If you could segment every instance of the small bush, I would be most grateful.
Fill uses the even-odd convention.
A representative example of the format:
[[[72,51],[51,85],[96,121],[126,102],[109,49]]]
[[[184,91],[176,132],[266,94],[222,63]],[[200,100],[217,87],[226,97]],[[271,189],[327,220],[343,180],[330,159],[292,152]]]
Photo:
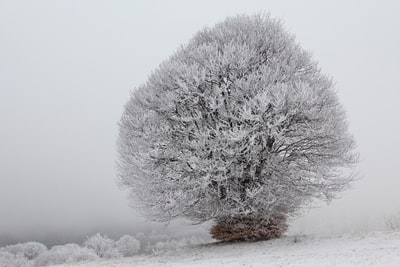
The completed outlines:
[[[387,229],[389,230],[396,231],[400,230],[400,210],[396,213],[394,214],[386,217],[385,220],[385,224]]]
[[[159,241],[157,242],[153,245],[148,247],[147,250],[154,253],[157,252],[169,250],[176,250],[181,249],[186,247],[200,244],[205,242],[206,241],[202,239],[195,236],[190,236],[192,237],[188,237],[179,239],[172,239],[163,241]]]
[[[84,243],[84,246],[91,249],[101,258],[114,258],[121,257],[122,255],[117,249],[114,241],[106,236],[106,235],[103,236],[98,233],[88,238],[87,239]]]
[[[13,245],[10,245],[0,249],[0,251],[3,251],[8,252],[16,256],[19,255],[26,258],[26,259],[31,260],[35,259],[37,256],[46,251],[47,251],[47,247],[44,245],[38,242],[29,242],[25,243],[21,243]]]
[[[134,236],[136,240],[138,240],[140,243],[140,247],[138,253],[138,254],[147,252],[146,251],[146,249],[150,242],[148,236],[145,234],[141,232]]]
[[[211,234],[214,239],[220,240],[225,242],[240,241],[252,241],[267,240],[281,237],[288,227],[286,221],[284,217],[276,217],[267,221],[262,218],[254,217],[231,217],[229,218],[223,218],[217,221],[216,225],[213,226],[211,230]]]
[[[41,254],[34,260],[35,266],[44,266],[56,264],[70,263],[74,263],[82,261],[94,260],[99,258],[94,251],[90,249],[85,247],[81,247],[75,244],[68,244],[60,246],[55,246]]]
[[[116,243],[116,247],[119,252],[125,257],[129,257],[134,255],[137,254],[140,249],[140,242],[132,236],[128,235],[123,235]]]
[[[0,250],[0,267],[30,267],[32,266],[31,262],[30,262],[24,257],[21,254],[17,255],[2,250],[1,252]]]

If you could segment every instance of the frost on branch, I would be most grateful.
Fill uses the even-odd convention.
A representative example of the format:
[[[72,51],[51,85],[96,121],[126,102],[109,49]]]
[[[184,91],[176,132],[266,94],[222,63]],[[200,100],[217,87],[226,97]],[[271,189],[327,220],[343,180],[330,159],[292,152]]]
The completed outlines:
[[[279,236],[286,228],[286,219],[301,207],[315,198],[330,200],[347,187],[353,176],[344,175],[345,168],[350,167],[356,162],[353,139],[348,133],[344,110],[338,101],[331,79],[322,74],[315,61],[295,42],[294,37],[283,30],[280,22],[261,15],[232,17],[213,27],[202,30],[186,45],[182,47],[153,73],[146,83],[133,92],[121,118],[118,148],[119,156],[119,181],[122,186],[129,189],[131,204],[151,220],[166,221],[179,217],[184,217],[200,222],[215,220],[222,233],[218,235],[213,227],[213,236],[224,241],[233,238],[219,238],[226,235],[228,228],[247,224],[245,233],[250,233],[252,229],[278,227],[281,233],[273,235],[259,233],[262,239]],[[236,240],[258,239],[243,235]]]

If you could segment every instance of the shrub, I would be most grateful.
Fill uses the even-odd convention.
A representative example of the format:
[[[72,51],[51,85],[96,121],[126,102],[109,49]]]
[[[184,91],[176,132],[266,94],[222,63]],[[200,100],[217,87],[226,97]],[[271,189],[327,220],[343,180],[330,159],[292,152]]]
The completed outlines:
[[[181,249],[186,247],[200,244],[204,242],[204,240],[200,238],[195,236],[190,236],[192,237],[186,237],[178,239],[171,239],[163,241],[159,241],[152,245],[147,248],[148,251],[156,252],[160,251],[173,250]]]
[[[20,255],[24,257],[29,260],[35,259],[37,256],[46,251],[47,251],[47,247],[45,245],[38,242],[28,242],[26,243],[20,243],[12,245],[7,246],[0,249],[1,251],[5,251],[10,253],[14,255]]]
[[[385,224],[387,229],[394,231],[396,231],[400,230],[400,210],[396,213],[386,217],[385,220]]]
[[[132,236],[128,235],[123,235],[116,243],[116,247],[119,252],[125,257],[133,256],[133,255],[137,254],[140,249],[140,242]]]
[[[54,246],[49,250],[44,252],[37,257],[34,262],[36,266],[44,266],[56,264],[69,263],[77,263],[75,262],[94,260],[99,258],[97,254],[91,249],[85,247],[81,247],[76,244],[65,244],[67,245]]]
[[[101,258],[114,258],[121,257],[122,255],[117,249],[114,241],[106,236],[106,235],[103,236],[98,233],[88,238],[87,239],[84,243],[84,246],[91,249]]]
[[[213,238],[227,242],[234,241],[249,241],[266,240],[281,237],[288,227],[286,221],[284,217],[279,218],[275,217],[274,219],[266,220],[262,218],[251,217],[245,218],[240,217],[235,219],[231,217],[229,218],[224,218],[217,222],[211,229],[210,233]]]
[[[24,257],[20,254],[16,255],[9,252],[4,251],[0,251],[0,267],[28,267],[32,266],[31,262],[30,262]]]

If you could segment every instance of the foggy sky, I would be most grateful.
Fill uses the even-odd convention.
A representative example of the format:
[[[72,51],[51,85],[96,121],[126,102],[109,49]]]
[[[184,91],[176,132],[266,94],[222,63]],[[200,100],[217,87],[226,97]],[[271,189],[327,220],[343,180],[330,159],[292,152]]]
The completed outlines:
[[[128,207],[126,193],[116,186],[115,146],[118,129],[117,123],[131,90],[143,83],[154,69],[199,30],[223,20],[227,16],[243,13],[270,12],[272,16],[282,18],[286,29],[295,34],[302,47],[312,52],[324,72],[334,78],[340,98],[347,112],[350,130],[354,134],[362,160],[358,166],[361,179],[353,184],[353,189],[344,193],[342,199],[333,201],[330,206],[314,209],[294,224],[294,232],[331,231],[345,231],[381,227],[385,216],[400,208],[400,169],[399,158],[400,144],[399,107],[400,61],[400,19],[397,14],[400,7],[395,1],[213,1],[87,1],[14,1],[1,0],[0,8],[0,235],[28,235],[34,233],[88,231],[96,228],[135,229],[147,224]]]

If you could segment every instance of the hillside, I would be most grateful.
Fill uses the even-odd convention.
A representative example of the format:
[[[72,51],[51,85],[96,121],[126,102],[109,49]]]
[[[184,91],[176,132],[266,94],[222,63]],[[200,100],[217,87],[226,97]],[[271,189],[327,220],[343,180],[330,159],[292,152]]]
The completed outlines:
[[[386,266],[400,266],[400,232],[374,232],[370,233],[354,234],[327,237],[317,236],[287,236],[281,239],[254,243],[236,243],[232,244],[212,243],[171,251],[163,251],[155,252],[151,255],[142,255],[130,258],[96,261],[70,265],[60,265],[65,267],[76,266],[86,267],[109,266],[119,267],[138,266],[169,266],[173,267],[196,266],[250,266],[254,267],[261,266],[269,266],[273,267],[284,266],[302,266],[306,267],[319,266]]]

